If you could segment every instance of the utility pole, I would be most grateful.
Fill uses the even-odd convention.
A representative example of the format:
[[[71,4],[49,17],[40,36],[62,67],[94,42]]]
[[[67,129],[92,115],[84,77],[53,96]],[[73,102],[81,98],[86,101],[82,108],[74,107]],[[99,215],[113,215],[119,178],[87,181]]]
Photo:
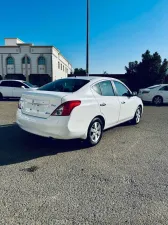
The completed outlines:
[[[86,37],[86,76],[89,76],[89,18],[90,4],[90,0],[87,0],[87,25],[86,34],[87,32]]]

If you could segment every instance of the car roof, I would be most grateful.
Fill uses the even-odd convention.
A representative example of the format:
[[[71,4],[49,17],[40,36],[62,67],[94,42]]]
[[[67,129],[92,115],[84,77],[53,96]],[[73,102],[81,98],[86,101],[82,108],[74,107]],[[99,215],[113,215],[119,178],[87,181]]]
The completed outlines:
[[[80,79],[94,81],[99,81],[100,79],[100,81],[104,79],[109,80],[117,80],[117,79],[109,77],[101,76],[103,77],[93,76],[72,76],[74,77],[69,77],[64,79]]]
[[[13,81],[22,82],[26,82],[22,80],[15,80],[11,79],[7,79],[5,80],[0,80],[0,82],[7,81]]]

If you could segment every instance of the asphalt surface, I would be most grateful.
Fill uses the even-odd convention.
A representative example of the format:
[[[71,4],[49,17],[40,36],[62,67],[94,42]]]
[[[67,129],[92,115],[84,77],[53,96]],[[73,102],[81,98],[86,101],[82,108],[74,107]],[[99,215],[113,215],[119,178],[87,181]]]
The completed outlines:
[[[131,126],[126,124],[116,127],[105,132],[102,140],[99,145],[93,148],[85,148],[85,145],[79,141],[55,141],[31,135],[19,129],[15,124],[15,114],[17,107],[17,102],[0,102],[0,224],[15,225],[15,224],[38,225],[44,224],[63,225],[118,225],[123,224],[142,225],[168,224],[168,106],[158,107],[146,106],[144,110],[144,114],[140,124],[136,126]]]

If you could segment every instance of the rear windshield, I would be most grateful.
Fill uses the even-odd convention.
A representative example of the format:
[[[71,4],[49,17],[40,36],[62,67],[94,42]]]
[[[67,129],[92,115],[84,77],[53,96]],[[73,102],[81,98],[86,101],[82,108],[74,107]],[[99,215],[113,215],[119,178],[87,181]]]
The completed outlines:
[[[154,89],[160,86],[161,85],[157,85],[149,87],[146,89]]]
[[[61,92],[75,92],[77,91],[89,82],[89,80],[75,79],[59,79],[61,80],[57,80],[53,82],[47,84],[39,88],[38,90],[48,91]]]

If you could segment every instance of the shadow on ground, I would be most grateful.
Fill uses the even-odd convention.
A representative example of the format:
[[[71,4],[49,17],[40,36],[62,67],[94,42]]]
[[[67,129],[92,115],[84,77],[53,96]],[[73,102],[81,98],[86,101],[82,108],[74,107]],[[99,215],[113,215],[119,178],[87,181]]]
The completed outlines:
[[[152,103],[148,102],[143,102],[144,106],[158,107],[167,107],[168,106],[167,102],[166,104],[159,105],[161,106],[156,106]]]
[[[32,135],[20,129],[17,125],[13,124],[9,125],[1,125],[0,128],[0,166],[13,164],[22,162],[49,155],[54,155],[61,152],[65,152],[83,149],[83,148],[87,148],[86,147],[83,141],[77,140],[64,141],[60,140],[54,140],[47,138],[40,137],[35,135]]]
[[[20,98],[14,98],[12,99],[0,99],[0,102],[18,102]]]

